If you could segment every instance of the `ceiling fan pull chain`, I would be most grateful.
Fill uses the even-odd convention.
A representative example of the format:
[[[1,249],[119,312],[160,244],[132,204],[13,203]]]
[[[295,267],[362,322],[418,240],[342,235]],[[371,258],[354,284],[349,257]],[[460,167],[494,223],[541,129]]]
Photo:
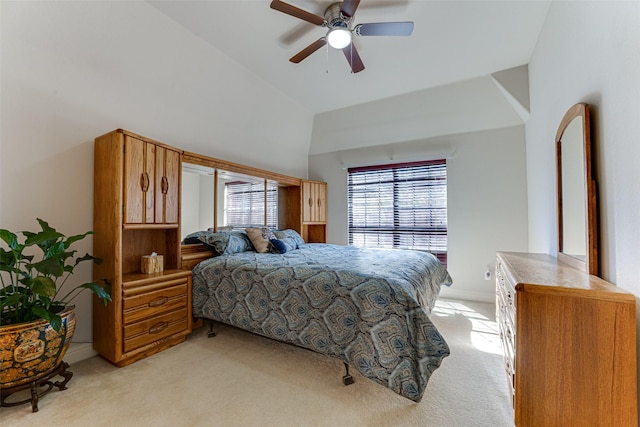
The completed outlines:
[[[353,69],[354,68],[350,65],[353,64],[353,41],[350,45],[350,56],[351,58],[349,62],[350,66],[350,73],[353,74],[354,74]]]
[[[329,72],[329,44],[327,44],[326,47],[326,74],[330,73]]]

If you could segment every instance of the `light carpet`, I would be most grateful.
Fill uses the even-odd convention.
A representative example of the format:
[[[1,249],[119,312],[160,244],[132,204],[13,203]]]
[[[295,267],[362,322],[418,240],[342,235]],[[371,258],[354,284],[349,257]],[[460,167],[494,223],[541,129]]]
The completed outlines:
[[[296,426],[427,426],[450,427],[513,426],[511,406],[492,304],[444,299],[439,299],[431,318],[451,347],[451,354],[433,374],[421,403],[414,403],[352,371],[356,383],[349,386],[342,385],[343,364],[338,360],[223,325],[217,325],[218,337],[208,339],[205,328],[195,331],[184,343],[123,368],[116,368],[97,356],[72,365],[73,377],[64,391],[54,390],[40,400],[38,413],[31,413],[30,404],[0,409],[0,426]]]

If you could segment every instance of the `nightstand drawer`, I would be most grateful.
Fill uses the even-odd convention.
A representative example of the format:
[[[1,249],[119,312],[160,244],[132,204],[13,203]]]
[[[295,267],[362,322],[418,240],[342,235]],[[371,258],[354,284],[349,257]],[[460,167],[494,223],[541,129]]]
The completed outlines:
[[[124,351],[127,352],[165,337],[178,333],[187,331],[188,324],[187,317],[187,308],[185,308],[128,325],[124,326]]]
[[[128,297],[123,298],[123,323],[127,325],[166,312],[186,307],[188,288],[186,279],[183,284],[166,288],[132,297]]]

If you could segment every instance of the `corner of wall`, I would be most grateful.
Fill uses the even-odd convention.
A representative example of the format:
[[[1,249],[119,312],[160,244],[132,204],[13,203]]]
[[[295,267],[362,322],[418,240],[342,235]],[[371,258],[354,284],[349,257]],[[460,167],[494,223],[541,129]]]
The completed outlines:
[[[519,116],[522,118],[523,122],[527,122],[530,116],[529,82],[528,71],[528,64],[504,70],[491,74],[492,80],[496,85]]]

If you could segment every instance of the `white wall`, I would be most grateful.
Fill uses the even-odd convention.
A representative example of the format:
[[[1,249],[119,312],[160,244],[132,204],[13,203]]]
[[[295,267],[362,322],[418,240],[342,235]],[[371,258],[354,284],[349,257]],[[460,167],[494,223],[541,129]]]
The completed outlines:
[[[639,215],[640,211],[640,62],[640,2],[552,2],[548,17],[529,65],[531,104],[531,117],[526,126],[529,205],[529,239],[531,251],[556,253],[555,158],[554,138],[559,122],[568,108],[578,102],[590,103],[591,109],[599,198],[601,236],[600,255],[602,277],[640,297],[640,245]]]
[[[484,281],[484,272],[488,266],[493,271],[496,251],[527,251],[527,204],[524,131],[523,125],[500,129],[458,134],[400,143],[311,155],[309,159],[309,178],[328,181],[328,242],[347,245],[347,173],[344,166],[366,163],[384,163],[394,159],[422,159],[454,154],[447,162],[448,189],[448,269],[453,278],[454,286],[442,290],[441,295],[483,301],[495,301],[495,281]]]
[[[1,227],[17,230],[37,227],[36,217],[41,217],[64,233],[75,234],[91,229],[93,220],[93,138],[117,128],[123,128],[183,149],[290,175],[306,177],[312,118],[311,113],[217,50],[172,21],[145,2],[4,2],[0,3],[1,29],[1,59],[0,202]],[[79,320],[74,342],[91,341],[91,300],[88,294],[76,300]],[[90,267],[77,273],[77,282],[91,280]],[[92,251],[89,239],[77,248],[82,251]]]
[[[338,150],[369,147],[379,145],[424,139],[438,136],[521,125],[522,120],[491,76],[485,76],[465,81],[392,97],[315,115],[310,154],[328,153]],[[528,90],[525,81],[524,90]]]
[[[640,261],[640,162],[640,2],[554,2],[551,6],[548,17],[529,65],[531,104],[531,117],[526,126],[529,203],[529,238],[531,251],[555,253],[557,249],[556,234],[554,147],[555,132],[566,110],[576,102],[590,103],[599,197],[600,223],[600,260],[602,277],[636,295],[636,308],[640,308]]]
[[[214,177],[206,173],[183,169],[182,177],[181,224],[181,239],[196,231],[206,230],[213,227],[213,221],[214,215],[213,211]]]

